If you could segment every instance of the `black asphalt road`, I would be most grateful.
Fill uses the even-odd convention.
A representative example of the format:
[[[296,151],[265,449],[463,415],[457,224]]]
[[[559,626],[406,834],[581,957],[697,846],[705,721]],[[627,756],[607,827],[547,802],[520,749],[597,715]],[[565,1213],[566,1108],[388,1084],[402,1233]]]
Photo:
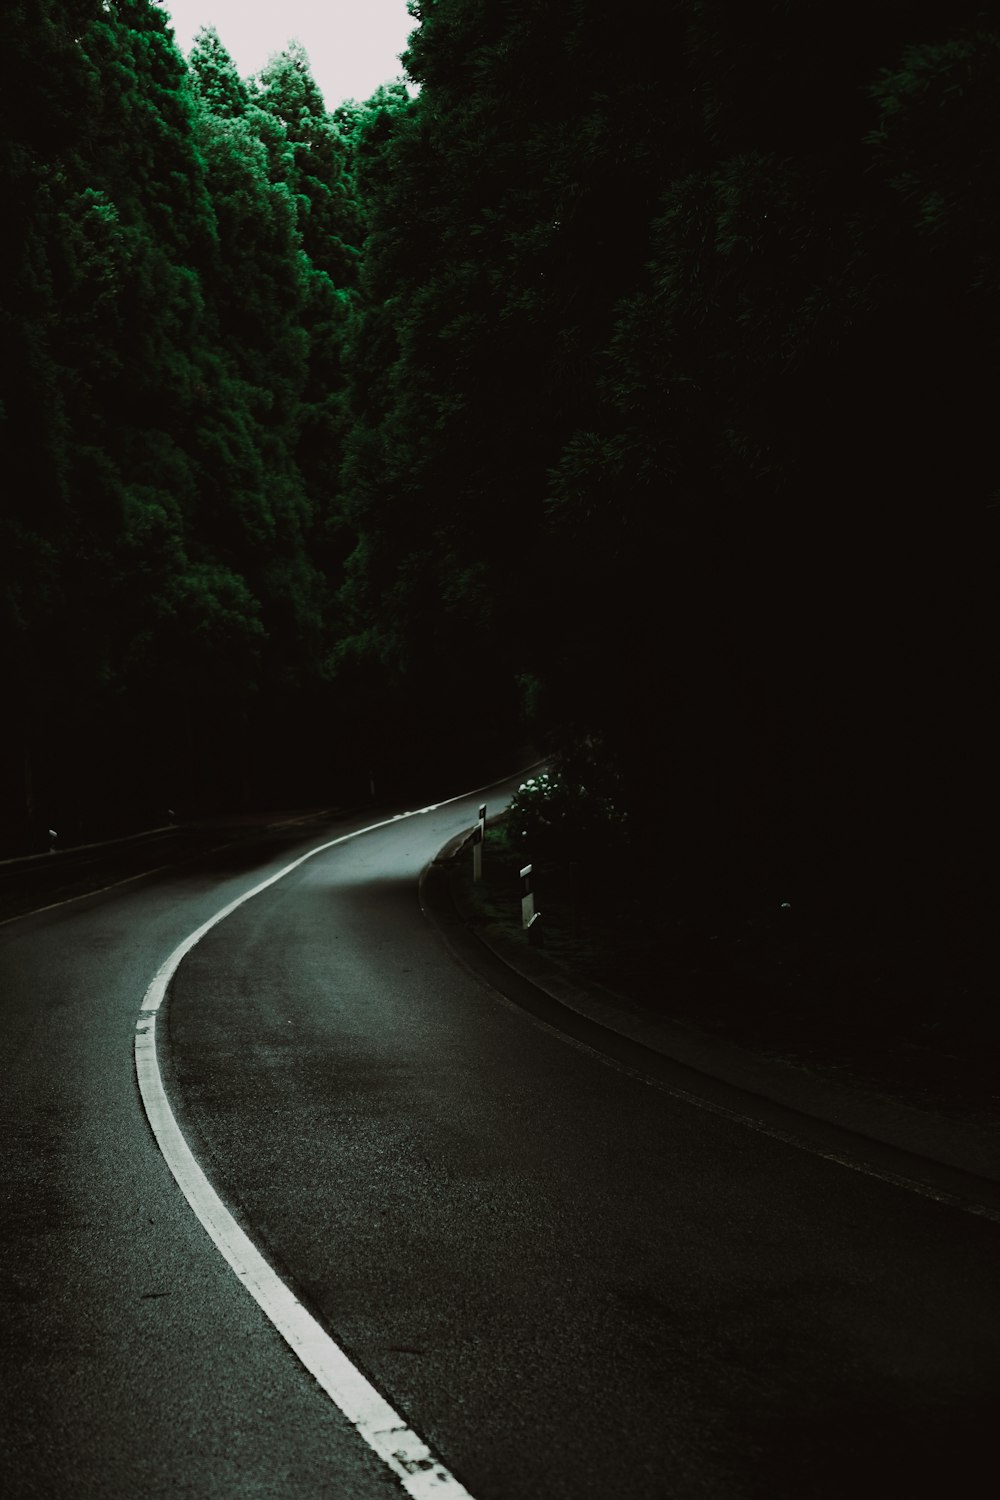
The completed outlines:
[[[319,855],[215,926],[179,967],[160,1023],[165,1078],[177,1117],[217,1190],[310,1309],[478,1500],[711,1500],[974,1496],[993,1467],[1000,1377],[1000,1226],[825,1160],[705,1110],[545,1026],[458,965],[419,906],[417,875],[446,840],[474,821],[479,794],[377,830]],[[159,1156],[138,1100],[131,1057],[136,1015],[151,975],[176,944],[226,902],[311,847],[372,819],[271,832],[255,843],[0,927],[0,1053],[3,1075],[2,1493],[13,1496],[358,1498],[399,1495],[399,1487],[296,1362],[197,1224]]]

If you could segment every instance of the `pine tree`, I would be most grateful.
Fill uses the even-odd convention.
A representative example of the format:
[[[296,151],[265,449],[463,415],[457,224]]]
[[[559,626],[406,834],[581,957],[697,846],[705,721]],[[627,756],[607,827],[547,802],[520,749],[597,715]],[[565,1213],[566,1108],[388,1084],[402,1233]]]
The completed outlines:
[[[196,36],[187,61],[195,91],[205,110],[216,119],[245,118],[250,104],[250,90],[240,77],[235,65],[214,27],[202,27]]]

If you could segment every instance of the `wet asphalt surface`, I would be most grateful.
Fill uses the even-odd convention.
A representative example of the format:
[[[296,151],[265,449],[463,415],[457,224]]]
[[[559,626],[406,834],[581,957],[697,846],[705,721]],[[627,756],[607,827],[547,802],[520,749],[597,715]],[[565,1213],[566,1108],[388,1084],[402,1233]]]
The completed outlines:
[[[825,1500],[864,1492],[912,1497],[974,1494],[993,1459],[992,1419],[1000,1386],[1000,1227],[697,1109],[659,1082],[558,1034],[459,965],[421,909],[416,877],[442,844],[476,818],[477,794],[321,853],[215,927],[180,965],[161,1020],[164,1076],[178,1120],[220,1195],[311,1310],[478,1500],[597,1498]],[[402,1492],[305,1373],[215,1251],[164,1167],[141,1110],[131,1060],[136,1015],[151,974],[178,942],[222,905],[308,848],[372,820],[370,815],[271,832],[133,883],[0,926],[0,1113],[4,1158],[0,1236],[1,1486],[11,1496],[376,1497]]]

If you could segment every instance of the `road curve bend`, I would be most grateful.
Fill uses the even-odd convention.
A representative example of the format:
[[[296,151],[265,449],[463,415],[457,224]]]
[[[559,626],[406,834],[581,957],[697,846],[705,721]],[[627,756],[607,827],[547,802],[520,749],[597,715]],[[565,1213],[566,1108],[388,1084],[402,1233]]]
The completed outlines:
[[[3,1486],[8,1495],[368,1497],[448,1491],[486,1500],[837,1498],[859,1485],[914,1497],[966,1492],[987,1459],[1000,1363],[997,1225],[854,1172],[699,1108],[528,1014],[457,963],[419,908],[417,877],[443,844],[473,822],[481,799],[497,812],[515,782],[403,815],[274,832],[259,843],[10,924],[0,931],[2,1125],[8,1146],[3,1225]],[[237,1275],[176,1183],[139,1103],[132,1051],[143,1079],[155,1026],[157,1076],[180,1139],[235,1231]],[[373,1413],[338,1404],[256,1299],[252,1279],[273,1277],[307,1344],[338,1351]]]

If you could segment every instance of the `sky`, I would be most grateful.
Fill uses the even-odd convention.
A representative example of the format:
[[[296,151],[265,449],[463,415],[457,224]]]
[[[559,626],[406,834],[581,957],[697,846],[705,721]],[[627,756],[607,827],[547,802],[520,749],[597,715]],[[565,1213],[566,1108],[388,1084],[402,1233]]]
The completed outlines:
[[[260,69],[272,53],[282,50],[290,39],[297,38],[308,52],[312,72],[330,111],[347,98],[368,99],[378,86],[404,73],[397,55],[405,49],[407,37],[417,24],[406,10],[406,0],[162,0],[162,9],[170,16],[178,45],[186,55],[198,30],[204,25],[214,25],[243,78]]]

